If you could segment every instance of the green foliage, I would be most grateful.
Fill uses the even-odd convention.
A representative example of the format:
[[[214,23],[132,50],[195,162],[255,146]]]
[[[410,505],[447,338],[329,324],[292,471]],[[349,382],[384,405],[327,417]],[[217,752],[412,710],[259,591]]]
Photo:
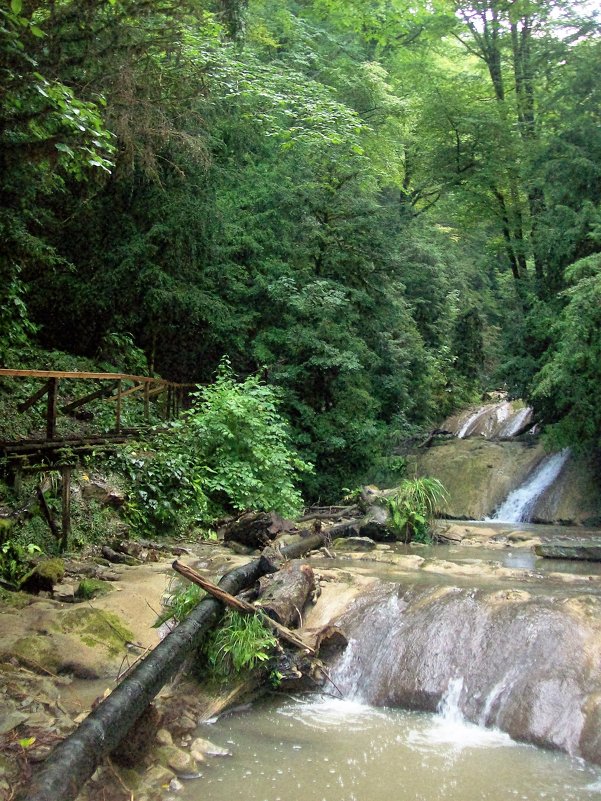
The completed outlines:
[[[202,463],[203,482],[206,494],[216,503],[223,499],[224,509],[242,510],[247,509],[275,510],[283,515],[292,516],[302,508],[302,497],[294,485],[299,475],[312,469],[309,465],[298,457],[291,446],[288,427],[280,412],[277,393],[255,376],[250,376],[243,382],[236,381],[228,362],[223,360],[215,383],[200,390],[197,397],[198,407],[185,417],[181,424],[174,424],[178,434],[178,442],[196,456]]]
[[[439,480],[431,477],[418,477],[413,479],[404,479],[398,488],[397,492],[388,499],[388,507],[391,518],[391,527],[398,539],[403,539],[406,544],[411,541],[422,542],[431,542],[429,533],[430,525],[440,504],[445,501],[447,494],[445,488]]]
[[[31,570],[30,560],[32,556],[41,553],[41,549],[37,545],[29,543],[26,547],[10,539],[3,542],[0,546],[0,578],[7,583],[15,588],[19,586],[20,582]]]
[[[384,455],[408,435],[475,399],[497,374],[516,392],[532,396],[551,347],[559,353],[568,325],[550,328],[571,298],[563,293],[568,265],[598,252],[600,135],[599,112],[599,26],[582,2],[554,7],[546,2],[457,4],[442,0],[410,6],[386,2],[241,0],[83,3],[14,0],[0,8],[0,143],[4,189],[0,214],[0,360],[24,365],[34,336],[46,348],[112,361],[136,373],[148,369],[179,381],[209,383],[224,352],[242,377],[259,373],[277,389],[294,448],[317,469],[303,476],[303,489],[312,499],[335,500],[343,486],[371,479]],[[228,438],[214,444],[227,467],[199,472],[192,446],[171,447],[168,434],[154,460],[136,453],[131,468],[136,488],[130,514],[137,526],[173,530],[226,509],[266,502],[276,494],[273,476],[264,481]],[[535,403],[553,422],[570,413],[567,402],[553,407],[545,390],[534,393]],[[283,480],[284,507],[297,505],[294,487]],[[30,410],[15,428],[33,430],[37,412]],[[193,418],[171,436],[193,440]],[[126,403],[124,425],[140,420],[134,403]],[[97,417],[111,426],[108,404],[98,404]],[[589,433],[570,423],[578,440]]]
[[[550,425],[547,435],[554,446],[581,445],[597,447],[601,446],[601,412],[599,402],[599,388],[601,384],[601,254],[596,254],[574,263],[567,272],[567,278],[574,284],[563,293],[567,303],[552,329],[555,346],[551,351],[547,361],[534,379],[534,400],[545,416],[545,422]]]
[[[126,512],[130,523],[141,533],[153,530],[165,534],[182,530],[194,522],[207,523],[229,512],[247,509],[273,510],[285,515],[293,515],[302,508],[302,498],[295,484],[300,474],[309,470],[310,466],[298,457],[291,446],[288,428],[278,409],[277,393],[253,375],[238,383],[227,361],[223,361],[215,383],[197,392],[195,406],[154,440],[152,452],[130,447],[118,457],[133,484],[133,494]]]
[[[209,667],[216,678],[227,679],[252,670],[268,662],[277,647],[277,640],[264,625],[259,615],[244,615],[232,610],[228,610],[222,625],[208,637],[203,649]]]
[[[168,620],[173,618],[178,622],[184,620],[190,613],[207,594],[197,585],[193,584],[188,584],[185,586],[179,587],[172,591],[164,602],[165,612],[161,614],[155,623],[153,627],[159,627]]]

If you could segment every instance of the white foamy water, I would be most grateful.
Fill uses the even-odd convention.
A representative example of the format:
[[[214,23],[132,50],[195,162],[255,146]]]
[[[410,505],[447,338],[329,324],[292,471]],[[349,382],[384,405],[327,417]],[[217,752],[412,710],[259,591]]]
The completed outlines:
[[[571,452],[566,448],[558,453],[545,457],[534,471],[521,486],[511,492],[507,498],[490,519],[503,522],[524,522],[528,521],[539,497],[551,486],[558,477]]]
[[[448,688],[439,705],[437,715],[430,718],[429,725],[420,727],[410,731],[407,737],[407,742],[418,750],[446,747],[455,752],[468,748],[483,748],[512,747],[518,745],[506,733],[494,728],[490,729],[471,723],[465,719],[460,707],[460,701],[464,686],[462,677],[450,680]]]
[[[457,437],[460,439],[464,438],[469,435],[480,417],[487,412],[487,407],[481,407],[470,415],[467,419],[463,424],[457,433]]]
[[[510,417],[499,432],[498,437],[512,437],[525,426],[532,416],[532,407],[524,407]]]

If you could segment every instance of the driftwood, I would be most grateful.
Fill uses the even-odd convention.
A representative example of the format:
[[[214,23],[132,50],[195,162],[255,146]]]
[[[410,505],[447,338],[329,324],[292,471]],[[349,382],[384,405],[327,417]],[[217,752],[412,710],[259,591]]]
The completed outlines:
[[[453,436],[452,432],[448,431],[444,429],[440,429],[436,428],[431,431],[428,435],[425,440],[418,444],[418,448],[429,448],[432,444],[435,437],[440,436]]]
[[[71,735],[59,743],[34,775],[25,794],[20,797],[26,801],[73,801],[82,787],[105,757],[112,752],[129,732],[165,683],[174,676],[183,664],[188,654],[198,647],[207,633],[219,620],[224,607],[215,599],[209,598],[202,601],[190,615],[154,649],[148,657],[138,665],[104,701],[97,706]],[[256,582],[264,572],[258,559],[232,571],[221,579],[219,586],[231,595]],[[323,537],[317,535],[285,548],[286,558],[297,558],[309,550],[320,547],[323,543]]]
[[[319,507],[312,508],[304,515],[296,519],[296,522],[305,522],[313,520],[330,520],[341,517],[346,517],[355,514],[359,511],[357,505],[352,505],[350,506],[341,506]]]
[[[284,564],[278,572],[262,577],[259,582],[259,598],[257,603],[268,617],[285,626],[296,625],[302,625],[302,611],[309,598],[315,590],[315,581],[312,568],[307,564],[295,559]]]
[[[279,622],[271,618],[261,609],[240,598],[233,596],[203,577],[194,570],[176,560],[171,567],[184,577],[202,588],[213,597],[230,607],[244,614],[260,614],[265,624],[273,630],[280,638],[311,655],[315,654],[314,650],[301,638]]]
[[[262,548],[275,539],[276,535],[286,529],[286,524],[284,520],[274,513],[256,512],[245,512],[236,519],[228,524],[224,531],[224,542],[234,541],[251,548]]]

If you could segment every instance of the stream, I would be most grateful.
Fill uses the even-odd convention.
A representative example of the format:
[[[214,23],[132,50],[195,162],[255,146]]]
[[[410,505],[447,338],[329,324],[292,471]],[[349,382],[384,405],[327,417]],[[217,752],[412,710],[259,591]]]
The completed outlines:
[[[376,708],[349,700],[339,700],[326,696],[306,696],[299,698],[274,698],[255,704],[252,709],[223,717],[212,725],[203,725],[198,734],[232,750],[233,757],[207,763],[201,780],[187,782],[180,797],[185,801],[237,801],[412,801],[504,801],[508,799],[558,801],[584,801],[601,798],[601,769],[561,754],[513,742],[507,734],[466,723],[450,698],[437,715],[386,708]]]
[[[490,801],[538,801],[584,801],[601,798],[601,768],[566,754],[517,742],[490,722],[508,683],[493,677],[476,718],[488,726],[470,723],[461,711],[478,695],[468,663],[455,662],[458,673],[444,679],[446,690],[435,714],[365,702],[383,689],[383,698],[393,692],[394,670],[388,656],[400,652],[400,639],[387,640],[391,620],[401,620],[395,612],[400,603],[396,593],[385,588],[410,586],[409,603],[421,606],[430,594],[449,584],[467,589],[453,591],[458,604],[474,605],[472,587],[483,593],[521,585],[517,576],[432,575],[423,569],[405,572],[397,565],[371,561],[366,553],[362,558],[325,560],[333,567],[361,572],[378,579],[381,601],[371,605],[365,600],[359,611],[359,642],[373,639],[371,658],[352,641],[344,655],[331,667],[331,675],[345,698],[328,695],[285,696],[276,694],[200,727],[196,734],[232,751],[231,759],[214,759],[204,764],[200,781],[187,781],[179,797],[186,801],[237,801]],[[472,548],[459,545],[408,547],[398,545],[392,550],[399,555],[418,554],[426,560],[461,566],[496,565],[524,572],[524,588],[544,605],[547,593],[567,599],[574,595],[599,594],[600,564],[537,559],[529,548]],[[416,645],[421,633],[432,643],[438,635],[419,619],[416,631],[408,630],[404,637]],[[450,639],[466,635],[452,631],[453,606],[445,619],[445,606],[435,611]],[[558,536],[559,529],[525,524],[524,528],[543,539]],[[582,537],[582,529],[560,529],[567,539]],[[553,580],[553,576],[574,573],[574,585]],[[420,658],[431,662],[432,656],[423,645]],[[449,648],[444,636],[439,648]],[[477,616],[470,625],[479,628]],[[501,535],[504,527],[493,523]]]

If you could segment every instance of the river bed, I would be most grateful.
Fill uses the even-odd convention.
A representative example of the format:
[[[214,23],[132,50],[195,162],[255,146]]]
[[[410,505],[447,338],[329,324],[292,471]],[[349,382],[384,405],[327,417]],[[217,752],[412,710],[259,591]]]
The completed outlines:
[[[466,723],[450,702],[436,715],[373,707],[327,696],[306,696],[298,698],[273,698],[255,704],[251,709],[223,717],[211,725],[203,725],[198,734],[232,750],[230,759],[215,759],[206,765],[201,779],[187,782],[180,796],[184,801],[237,801],[420,801],[536,801],[587,801],[601,798],[601,769],[558,753],[516,743],[503,733]]]

